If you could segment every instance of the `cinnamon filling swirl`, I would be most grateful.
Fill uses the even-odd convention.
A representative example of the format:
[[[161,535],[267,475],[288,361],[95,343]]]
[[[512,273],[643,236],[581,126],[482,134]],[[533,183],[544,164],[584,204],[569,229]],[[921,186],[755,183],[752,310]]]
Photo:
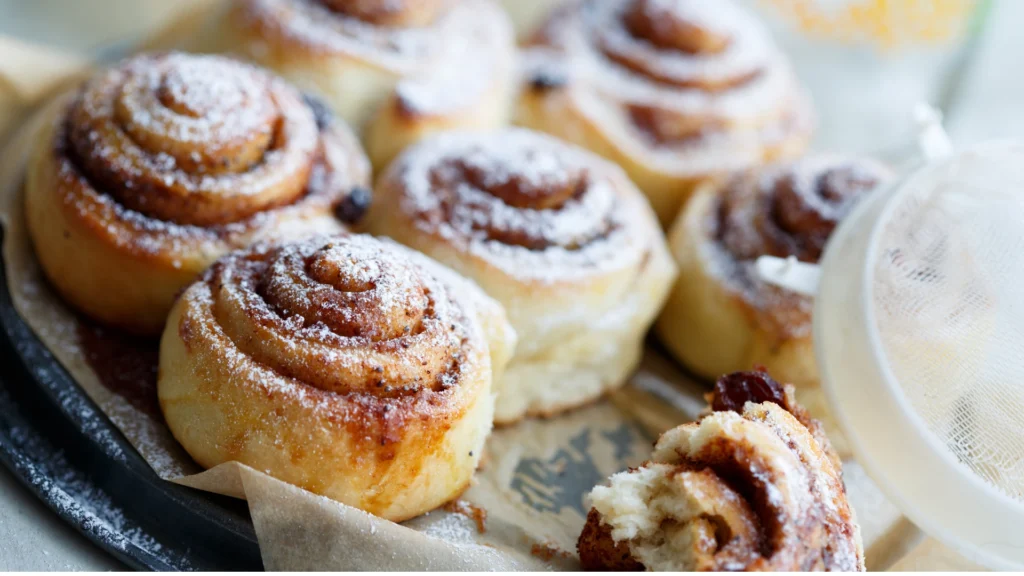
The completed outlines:
[[[220,259],[203,280],[213,288],[212,314],[225,333],[242,352],[275,372],[325,391],[395,397],[429,391],[440,392],[458,383],[463,350],[469,336],[463,311],[448,296],[445,288],[403,255],[368,237],[355,236],[338,238],[314,238],[302,243],[258,249]]]
[[[556,152],[550,150],[515,148],[496,156],[481,148],[457,158],[448,158],[432,169],[429,177],[440,204],[440,210],[449,225],[499,243],[539,251],[554,247],[577,250],[606,236],[616,225],[610,216],[614,203],[613,198],[594,198],[603,192],[592,187],[588,173],[584,167],[568,165]],[[593,210],[600,207],[610,212],[602,214]]]
[[[414,213],[419,226],[456,238],[487,244],[492,250],[499,246],[516,247],[539,253],[555,250],[579,254],[595,248],[623,230],[624,220],[615,182],[582,158],[580,152],[533,133],[513,131],[501,139],[475,139],[461,138],[439,139],[434,148],[436,156],[424,162],[425,158],[407,159],[409,164],[417,163],[417,168],[406,170],[407,205]]]
[[[596,487],[591,496],[594,505],[579,543],[581,558],[586,568],[673,570],[831,570],[864,570],[863,550],[842,481],[840,463],[817,423],[793,399],[793,386],[783,387],[762,371],[729,374],[718,381],[712,400],[713,411],[694,423],[672,429],[659,439],[652,460],[639,468],[613,476],[609,486]]]
[[[768,53],[755,54],[759,42],[766,40],[746,15],[725,2],[711,10],[698,0],[632,0],[619,3],[610,25],[596,30],[602,50],[609,59],[653,81],[680,88],[696,88],[714,92],[726,90],[746,83],[768,65]]]
[[[503,367],[516,340],[501,308],[470,283],[422,255],[392,242],[362,235],[347,235],[309,236],[292,243],[260,243],[222,258],[176,300],[160,345],[159,403],[172,433],[195,460],[207,469],[231,461],[243,463],[284,481],[398,523],[455,499],[468,485],[493,422],[492,374]]]
[[[174,54],[160,57],[139,57],[87,84],[67,112],[66,144],[70,156],[96,189],[107,192],[126,208],[155,219],[185,225],[210,226],[241,220],[268,209],[294,202],[305,193],[319,150],[319,133],[314,115],[299,97],[256,69],[217,57],[197,57]]]
[[[600,26],[595,25],[592,32],[605,57],[643,79],[672,90],[700,90],[711,96],[725,95],[732,90],[741,90],[769,67],[776,65],[773,59],[774,50],[768,38],[750,16],[726,2],[710,10],[698,0],[631,0],[616,3]],[[656,100],[652,102],[632,102],[627,107],[630,118],[643,135],[656,144],[680,144],[728,130],[730,121],[720,113],[688,113]]]
[[[755,16],[729,0],[711,4],[697,0],[585,0],[558,11],[535,39],[535,44],[552,47],[568,56],[572,76],[593,87],[597,95],[622,106],[625,118],[646,142],[657,146],[692,146],[717,134],[734,135],[737,129],[751,131],[766,143],[807,129],[810,122],[805,111],[796,109],[805,104],[785,60]],[[554,67],[548,61],[541,69]]]
[[[138,56],[88,82],[69,105],[55,139],[55,153],[69,184],[69,201],[84,194],[97,209],[113,199],[111,217],[139,233],[173,230],[189,234],[240,232],[236,224],[251,223],[260,214],[291,206],[303,206],[330,211],[332,206],[345,205],[344,216],[351,223],[361,218],[369,199],[363,197],[352,207],[348,201],[367,166],[361,157],[352,158],[354,144],[342,139],[333,118],[323,107],[259,69],[221,57],[172,54]]]
[[[885,181],[889,176],[888,171],[878,163],[833,157],[808,158],[791,165],[781,166],[762,174],[742,176],[725,193],[719,207],[717,222],[717,239],[736,260],[751,261],[762,255],[782,257],[794,256],[802,261],[814,263],[819,260],[828,239],[837,225],[863,196]]]

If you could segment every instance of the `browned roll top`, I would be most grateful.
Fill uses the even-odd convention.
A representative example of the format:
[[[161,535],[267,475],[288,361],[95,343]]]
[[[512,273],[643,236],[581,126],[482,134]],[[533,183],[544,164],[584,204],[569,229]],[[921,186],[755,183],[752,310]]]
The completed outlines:
[[[717,238],[736,260],[753,260],[762,255],[782,257],[794,256],[805,262],[817,263],[829,237],[837,225],[863,196],[890,178],[890,172],[879,164],[867,160],[836,157],[809,157],[795,163],[741,176],[732,182],[724,192],[719,211]]]
[[[612,230],[621,226],[613,208],[618,202],[613,191],[606,186],[593,186],[591,174],[583,164],[577,161],[573,152],[553,146],[540,137],[531,142],[515,134],[499,154],[496,147],[468,148],[452,154],[430,168],[429,178],[437,204],[434,215],[424,214],[425,218],[442,217],[446,225],[472,236],[537,251],[553,248],[582,249],[592,242],[605,238]]]
[[[338,205],[349,196],[353,173],[362,167],[347,157],[351,153],[332,131],[332,119],[292,88],[262,70],[223,57],[170,54],[137,56],[87,82],[70,105],[57,144],[59,153],[94,190],[110,196],[120,206],[154,224],[158,222],[187,227],[223,227],[251,219],[259,213],[297,204]],[[143,222],[139,229],[153,228]]]
[[[280,374],[328,392],[391,397],[441,392],[459,383],[465,353],[474,325],[446,287],[396,249],[366,236],[314,237],[303,242],[274,247],[266,245],[223,258],[210,269],[203,281],[212,287],[212,313],[227,336],[247,356]],[[189,343],[187,323],[181,326],[184,342]]]
[[[707,9],[694,1],[631,0],[621,4],[610,25],[596,31],[602,50],[607,57],[637,73],[655,81],[673,86],[718,91],[737,86],[759,74],[765,63],[754,60],[747,62],[734,62],[735,66],[719,70],[705,69],[695,65],[684,65],[680,60],[687,58],[713,59],[725,55],[728,50],[752,49],[744,44],[752,39],[743,37],[748,31],[741,17],[733,9]]]
[[[407,150],[378,181],[378,192],[383,187],[395,187],[399,193],[397,204],[380,210],[399,210],[409,218],[419,230],[451,241],[514,275],[544,273],[550,276],[553,262],[559,263],[558,271],[570,275],[584,269],[596,272],[634,261],[649,242],[650,231],[643,228],[646,208],[624,175],[612,165],[553,138],[525,130],[512,129],[488,138],[464,131],[440,135]]]
[[[739,130],[760,132],[767,142],[787,133],[806,129],[810,122],[804,104],[786,63],[763,26],[752,15],[730,2],[715,2],[713,6],[700,0],[581,0],[563,7],[534,38],[534,44],[556,48],[580,59],[571,61],[566,74],[588,79],[602,96],[621,101],[625,113],[639,133],[656,145],[683,145]]]

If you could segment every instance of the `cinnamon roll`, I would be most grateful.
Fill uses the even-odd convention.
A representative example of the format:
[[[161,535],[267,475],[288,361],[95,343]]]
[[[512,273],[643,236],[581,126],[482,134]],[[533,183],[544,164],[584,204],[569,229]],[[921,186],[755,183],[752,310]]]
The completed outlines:
[[[595,487],[590,496],[592,507],[578,544],[581,562],[587,570],[723,571],[865,571],[864,555],[858,526],[843,485],[841,464],[819,425],[794,400],[792,385],[782,386],[764,372],[742,372],[720,377],[710,398],[711,411],[694,423],[684,424],[661,435],[650,461],[637,468],[611,476],[608,485]]]
[[[585,403],[622,384],[639,361],[643,337],[663,301],[676,272],[657,221],[643,197],[618,168],[585,151],[543,135],[525,130],[509,130],[490,134],[452,133],[431,138],[405,151],[379,179],[367,221],[371,233],[387,235],[442,262],[476,282],[504,306],[520,340],[505,376],[497,382],[496,422],[507,423],[528,415],[547,415]]]
[[[201,466],[208,467],[235,460],[285,481],[390,520],[399,521],[419,515],[457,496],[469,483],[492,425],[492,376],[500,373],[515,343],[501,308],[472,284],[424,256],[393,243],[359,235],[316,236],[293,243],[262,243],[220,259],[175,303],[161,341],[158,392],[161,407],[172,434]]]
[[[649,199],[663,226],[669,224],[699,184],[719,179],[728,172],[797,156],[807,146],[813,123],[809,101],[795,79],[789,64],[756,18],[729,0],[574,0],[558,10],[538,32],[525,58],[524,84],[517,109],[517,123],[555,135],[588,148],[620,164]]]
[[[322,107],[267,72],[222,57],[171,54],[135,56],[87,81],[71,98],[54,105],[29,163],[25,190],[27,223],[42,270],[64,299],[94,319],[137,333],[159,334],[176,294],[219,256],[263,238],[343,230],[336,213],[352,224],[369,205],[369,164],[351,131]]]
[[[818,385],[818,374],[811,342],[811,299],[761,282],[754,267],[759,256],[792,257],[815,264],[835,226],[866,193],[892,177],[886,167],[867,159],[817,154],[794,162],[755,169],[735,176],[720,190],[708,185],[697,192],[669,232],[669,245],[682,272],[655,327],[660,339],[677,358],[697,375],[710,379],[715,375],[762,365],[783,380],[804,387]]]
[[[200,50],[232,53],[271,68],[300,87],[324,98],[339,116],[363,130],[364,141],[374,167],[379,170],[404,147],[429,133],[452,129],[491,129],[507,123],[511,104],[515,43],[514,31],[506,15],[493,0],[230,0],[228,8],[215,16],[189,47]]]

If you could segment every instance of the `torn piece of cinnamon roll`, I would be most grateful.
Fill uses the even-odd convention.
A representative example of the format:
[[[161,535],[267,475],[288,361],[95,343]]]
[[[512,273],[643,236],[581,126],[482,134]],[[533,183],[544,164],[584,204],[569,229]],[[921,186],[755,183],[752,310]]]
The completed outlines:
[[[859,528],[846,496],[840,461],[821,428],[794,399],[792,386],[782,386],[763,371],[731,373],[719,379],[711,396],[711,410],[696,422],[682,425],[661,435],[651,460],[637,468],[611,476],[608,485],[595,487],[590,496],[592,508],[578,543],[581,562],[587,570],[625,570],[864,571],[864,557]]]

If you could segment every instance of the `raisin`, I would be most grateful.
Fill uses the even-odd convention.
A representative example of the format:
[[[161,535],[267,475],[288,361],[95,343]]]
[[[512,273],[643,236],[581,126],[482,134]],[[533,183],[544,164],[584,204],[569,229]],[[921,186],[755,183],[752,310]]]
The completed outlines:
[[[755,403],[772,402],[784,408],[786,407],[784,387],[763,370],[736,372],[722,376],[715,383],[711,406],[714,411],[732,411],[741,413],[746,402],[750,401]]]
[[[364,216],[370,205],[372,194],[368,188],[361,186],[355,186],[345,198],[340,201],[335,210],[337,217],[344,222],[350,224],[356,224]]]
[[[530,85],[534,90],[541,91],[553,90],[563,87],[568,81],[564,74],[550,70],[540,70],[534,74],[530,81]]]
[[[304,92],[302,95],[305,102],[309,107],[313,113],[318,129],[322,131],[326,129],[330,126],[334,119],[333,113],[327,105],[318,97]]]

